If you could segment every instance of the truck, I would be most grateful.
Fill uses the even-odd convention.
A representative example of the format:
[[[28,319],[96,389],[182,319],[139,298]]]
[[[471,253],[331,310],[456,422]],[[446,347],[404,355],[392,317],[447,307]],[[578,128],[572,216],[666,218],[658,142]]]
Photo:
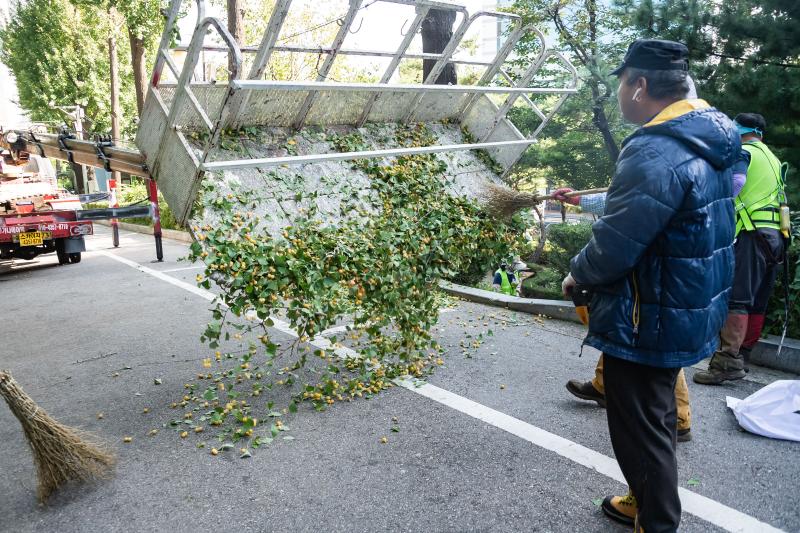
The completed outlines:
[[[92,220],[79,220],[78,213],[82,206],[78,196],[59,187],[52,163],[45,157],[25,151],[16,131],[8,131],[3,136],[7,148],[2,151],[0,162],[0,259],[15,259],[31,260],[41,254],[56,253],[60,265],[80,263],[82,253],[85,249],[84,237],[93,233]]]

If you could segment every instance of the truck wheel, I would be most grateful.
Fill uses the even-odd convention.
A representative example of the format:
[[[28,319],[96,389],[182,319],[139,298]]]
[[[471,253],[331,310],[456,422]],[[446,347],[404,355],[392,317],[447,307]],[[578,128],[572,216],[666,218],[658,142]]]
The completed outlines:
[[[64,244],[63,239],[58,239],[55,244],[58,261],[59,265],[63,265],[69,263],[69,254],[65,252],[65,248]]]
[[[69,262],[73,264],[79,263],[81,260],[81,253],[79,252],[77,253],[70,253],[69,256]]]

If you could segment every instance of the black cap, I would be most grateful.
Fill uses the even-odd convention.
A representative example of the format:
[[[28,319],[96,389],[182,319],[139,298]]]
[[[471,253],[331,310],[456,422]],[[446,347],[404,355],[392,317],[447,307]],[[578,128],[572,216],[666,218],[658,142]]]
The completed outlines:
[[[639,39],[630,44],[622,64],[612,72],[612,75],[619,76],[625,68],[630,67],[648,70],[679,70],[688,71],[688,48],[683,44],[672,41],[653,39]]]
[[[737,124],[753,130],[759,130],[763,136],[763,133],[767,127],[765,119],[762,115],[755,113],[741,113],[736,116],[734,120]]]

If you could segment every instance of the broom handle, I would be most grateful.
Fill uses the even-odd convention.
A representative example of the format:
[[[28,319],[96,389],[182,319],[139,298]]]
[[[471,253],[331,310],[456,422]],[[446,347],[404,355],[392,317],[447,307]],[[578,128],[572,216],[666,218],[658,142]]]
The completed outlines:
[[[608,191],[608,186],[603,188],[596,188],[579,191],[575,191],[563,194],[564,197],[568,198],[590,194],[604,193]],[[551,200],[555,199],[555,195],[549,194],[551,195],[539,196],[536,197],[537,201]]]

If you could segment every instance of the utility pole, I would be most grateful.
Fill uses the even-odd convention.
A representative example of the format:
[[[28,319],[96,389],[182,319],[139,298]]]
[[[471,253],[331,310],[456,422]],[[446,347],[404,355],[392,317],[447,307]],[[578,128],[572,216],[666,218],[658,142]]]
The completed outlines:
[[[110,71],[111,128],[112,141],[116,146],[120,139],[119,114],[120,116],[119,101],[119,85],[118,62],[115,37],[111,35],[108,40]],[[109,207],[118,207],[119,188],[121,179],[121,175],[119,171],[113,171],[111,178],[108,182],[109,198]],[[119,228],[117,218],[111,219],[112,231],[112,239],[115,247],[119,246]]]
[[[115,37],[111,36],[108,40],[110,68],[110,90],[111,112],[111,130],[112,140],[116,145],[120,139],[120,126],[119,117],[120,113],[119,102],[119,83],[118,62]],[[114,179],[119,179],[119,172],[115,171],[113,175]]]

